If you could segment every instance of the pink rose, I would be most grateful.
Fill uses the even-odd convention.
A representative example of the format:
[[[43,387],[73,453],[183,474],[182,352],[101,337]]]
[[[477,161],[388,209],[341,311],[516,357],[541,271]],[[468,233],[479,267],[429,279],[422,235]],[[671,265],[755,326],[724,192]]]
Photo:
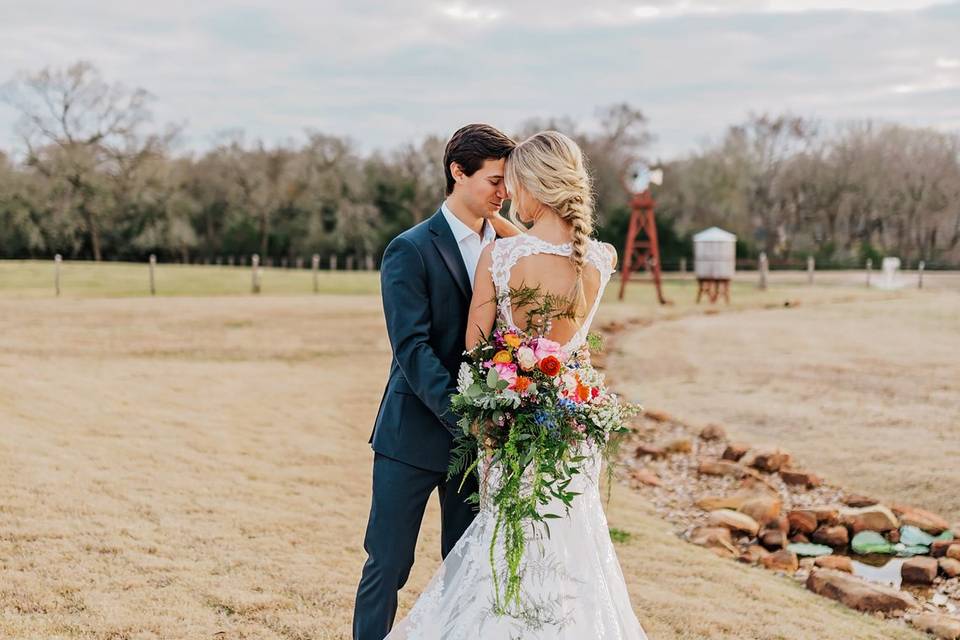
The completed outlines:
[[[517,366],[514,364],[495,363],[494,366],[501,380],[506,380],[509,384],[508,388],[513,388],[517,378]]]
[[[559,343],[545,338],[538,338],[534,346],[534,352],[538,361],[541,361],[548,356],[552,355],[562,362],[566,362],[568,355],[564,351]]]

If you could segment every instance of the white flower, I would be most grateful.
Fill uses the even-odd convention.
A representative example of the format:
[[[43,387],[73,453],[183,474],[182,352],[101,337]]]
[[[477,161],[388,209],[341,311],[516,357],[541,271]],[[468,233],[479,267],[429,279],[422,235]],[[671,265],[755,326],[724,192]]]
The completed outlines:
[[[526,347],[520,347],[516,352],[516,357],[521,369],[525,371],[530,371],[537,365],[537,358],[533,349]]]
[[[469,364],[464,362],[461,365],[459,370],[457,388],[459,393],[465,393],[468,388],[474,384],[473,374]]]

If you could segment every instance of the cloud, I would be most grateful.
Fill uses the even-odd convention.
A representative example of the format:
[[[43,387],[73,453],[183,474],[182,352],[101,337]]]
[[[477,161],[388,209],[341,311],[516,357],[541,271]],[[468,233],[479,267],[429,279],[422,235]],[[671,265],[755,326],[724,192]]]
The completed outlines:
[[[155,95],[156,121],[187,121],[186,147],[206,149],[221,130],[238,128],[269,143],[299,137],[307,127],[352,137],[364,150],[393,147],[431,133],[445,134],[467,121],[486,121],[511,131],[528,118],[568,115],[590,127],[598,106],[625,101],[644,110],[658,139],[654,152],[666,157],[686,151],[753,112],[786,111],[834,120],[872,117],[951,128],[960,70],[960,3],[881,0],[869,3],[817,0],[731,0],[727,2],[580,2],[555,0],[546,11],[541,3],[407,1],[403,3],[285,1],[281,3],[171,0],[161,3],[56,2],[37,0],[6,7],[0,29],[0,83],[19,70],[65,65],[82,58],[95,62],[108,79],[146,88]],[[14,146],[12,109],[0,104],[0,149]]]

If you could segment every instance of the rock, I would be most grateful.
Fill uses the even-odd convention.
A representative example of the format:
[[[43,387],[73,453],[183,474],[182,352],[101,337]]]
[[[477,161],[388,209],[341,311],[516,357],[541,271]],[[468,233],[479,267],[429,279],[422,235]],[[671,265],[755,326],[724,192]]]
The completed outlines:
[[[960,619],[942,614],[927,612],[918,615],[912,618],[910,622],[915,627],[924,632],[929,633],[942,640],[960,640]]]
[[[662,458],[667,454],[661,447],[648,443],[640,442],[635,450],[635,457],[639,458],[641,457],[648,456],[657,459]]]
[[[791,574],[797,571],[799,567],[799,561],[796,553],[783,549],[765,556],[761,560],[762,565],[769,570],[780,571]]]
[[[810,539],[805,534],[801,533],[796,533],[789,538],[790,543],[810,543]]]
[[[775,521],[767,524],[767,529],[775,529],[780,531],[786,536],[789,532],[789,522],[786,516],[781,516]]]
[[[878,504],[878,501],[869,497],[857,494],[848,494],[843,500],[844,504],[850,507],[858,508],[870,506]]]
[[[957,544],[956,540],[934,540],[930,547],[930,555],[934,557],[944,557],[949,547],[954,544]]]
[[[815,558],[815,565],[819,567],[841,571],[848,573],[853,573],[852,559],[846,556],[830,555]]]
[[[806,581],[807,590],[838,601],[851,608],[863,611],[879,611],[883,612],[902,611],[918,605],[917,601],[910,595],[893,588],[869,583],[844,572],[825,568],[821,568],[811,572]]]
[[[740,477],[745,473],[745,469],[737,463],[723,460],[716,460],[704,459],[699,462],[698,469],[698,473],[707,475],[728,476]]]
[[[814,516],[817,520],[818,524],[840,524],[840,511],[841,507],[838,505],[823,505],[796,509],[794,511],[803,512],[808,512]]]
[[[693,444],[691,438],[680,438],[671,441],[664,446],[664,450],[669,453],[691,453],[693,449]]]
[[[747,515],[754,519],[760,526],[764,526],[769,523],[777,519],[780,515],[782,507],[782,500],[778,497],[766,495],[759,495],[745,501],[737,510],[742,513]]]
[[[803,486],[809,488],[814,488],[822,484],[822,479],[814,473],[794,470],[780,469],[780,476],[786,484],[794,486]]]
[[[783,468],[788,467],[791,461],[791,455],[780,449],[772,449],[758,451],[749,465],[759,470],[770,473],[776,472]]]
[[[771,553],[765,549],[765,548],[759,545],[751,545],[738,557],[739,561],[750,564],[756,564],[762,560],[765,557]]]
[[[786,537],[781,530],[765,530],[760,537],[760,541],[763,546],[768,549],[773,550],[783,549],[786,545]]]
[[[945,555],[947,557],[955,559],[960,560],[960,543],[955,543],[950,545],[947,549]]]
[[[715,550],[719,549],[725,551],[728,555],[728,557],[732,557],[738,553],[738,549],[733,544],[730,530],[724,527],[698,527],[690,534],[690,542],[694,544]]]
[[[879,504],[861,508],[845,508],[840,511],[841,523],[849,527],[854,534],[867,530],[884,532],[899,528],[899,522],[897,518],[889,508]]]
[[[759,525],[754,519],[747,515],[739,512],[728,509],[721,509],[710,512],[709,517],[709,523],[713,526],[722,526],[734,531],[743,532],[755,537],[759,531]]]
[[[849,534],[847,528],[842,525],[823,525],[816,530],[812,536],[812,540],[817,543],[823,544],[835,548],[841,548],[846,547],[849,543]]]
[[[647,418],[656,422],[664,423],[667,422],[675,422],[670,414],[665,412],[653,409],[644,409],[643,415]]]
[[[925,556],[917,556],[905,560],[901,568],[901,576],[904,582],[916,584],[932,584],[938,573],[938,561],[933,558]]]
[[[815,513],[807,510],[792,510],[787,514],[790,530],[805,534],[811,534],[817,529],[818,521]]]
[[[940,558],[938,563],[941,573],[948,578],[954,578],[960,576],[960,561],[952,558]]]
[[[722,426],[715,424],[709,424],[703,428],[700,433],[700,438],[708,441],[715,440],[721,440],[726,438],[726,431]]]
[[[653,486],[659,486],[663,484],[657,474],[647,469],[634,469],[630,474],[631,479],[638,483]]]
[[[736,510],[742,505],[746,498],[742,498],[737,496],[704,496],[694,503],[697,507],[705,511],[713,511],[719,509],[731,509]]]
[[[740,460],[751,448],[749,444],[741,443],[732,443],[727,446],[722,455],[722,459],[736,462]]]
[[[938,535],[950,528],[949,523],[941,517],[929,511],[902,504],[892,504],[891,509],[899,518],[902,525],[913,525],[923,530],[932,535]]]

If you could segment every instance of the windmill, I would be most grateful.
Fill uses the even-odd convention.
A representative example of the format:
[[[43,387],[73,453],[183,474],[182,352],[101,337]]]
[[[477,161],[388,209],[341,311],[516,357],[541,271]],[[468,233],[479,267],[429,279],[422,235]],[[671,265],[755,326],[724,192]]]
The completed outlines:
[[[664,298],[661,283],[661,264],[654,213],[655,204],[650,191],[650,184],[662,185],[663,174],[662,169],[652,169],[643,161],[636,161],[629,166],[625,176],[624,185],[630,196],[631,215],[627,234],[622,266],[619,300],[623,300],[626,286],[631,274],[636,271],[646,270],[650,272],[655,286],[658,300],[661,305],[670,303]]]

